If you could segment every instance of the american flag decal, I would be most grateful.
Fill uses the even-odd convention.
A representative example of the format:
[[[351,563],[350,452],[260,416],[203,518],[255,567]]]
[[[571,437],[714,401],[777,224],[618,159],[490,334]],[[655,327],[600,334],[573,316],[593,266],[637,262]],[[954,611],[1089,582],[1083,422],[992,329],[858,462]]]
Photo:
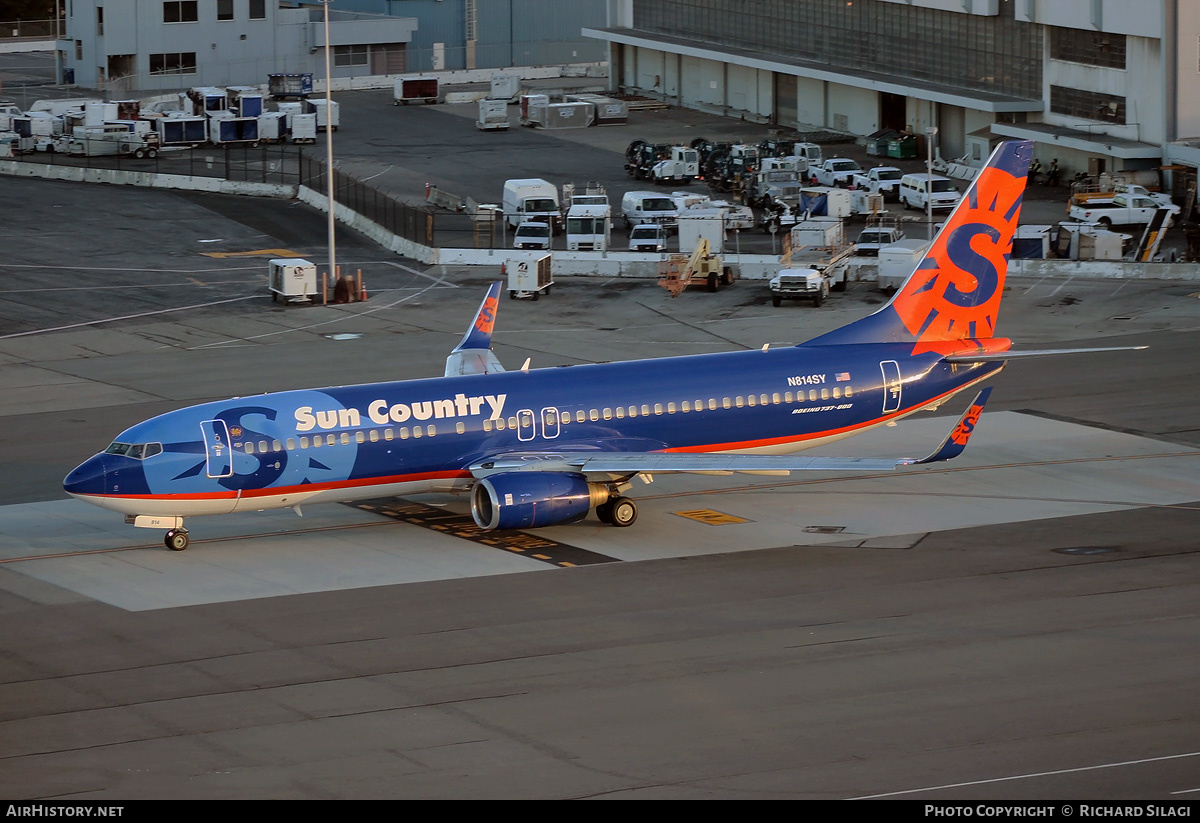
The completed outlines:
[[[836,382],[845,382],[850,380],[850,374],[847,372],[840,372],[835,375]]]

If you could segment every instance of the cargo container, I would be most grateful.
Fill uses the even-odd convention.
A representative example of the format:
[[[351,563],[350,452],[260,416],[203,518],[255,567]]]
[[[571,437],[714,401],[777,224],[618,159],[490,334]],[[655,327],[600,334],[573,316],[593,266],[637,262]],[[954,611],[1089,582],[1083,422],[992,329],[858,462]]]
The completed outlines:
[[[230,109],[239,117],[259,117],[264,111],[263,96],[258,87],[242,86],[232,86],[227,88]]]
[[[506,275],[510,299],[531,297],[535,302],[542,293],[549,294],[553,283],[551,264],[552,258],[550,254],[541,254],[534,251],[522,255],[518,253],[511,255],[501,271]]]
[[[439,92],[437,76],[401,76],[396,79],[394,86],[394,94],[393,105],[406,105],[411,102],[422,102],[426,104],[434,104],[438,102]]]
[[[230,115],[221,117],[215,116],[210,117],[209,130],[209,141],[215,145],[244,144],[257,146],[259,141],[258,124],[258,117],[245,118]]]
[[[269,143],[286,141],[287,135],[287,116],[282,112],[265,112],[258,117],[258,132],[260,141]]]
[[[305,259],[295,258],[278,258],[269,260],[269,288],[274,303],[279,297],[284,298],[284,302],[310,302],[310,296],[317,293],[316,265]]]
[[[894,294],[912,274],[923,259],[930,245],[928,241],[908,239],[880,248],[878,252],[879,267],[877,284],[880,290]]]
[[[228,110],[229,106],[227,92],[223,89],[212,87],[194,87],[180,94],[181,103],[185,112],[195,115],[211,114]]]
[[[338,101],[330,101],[330,110],[326,112],[326,100],[322,98],[316,99],[306,99],[303,103],[303,109],[305,113],[316,115],[316,127],[318,132],[332,128],[333,131],[337,131],[340,123],[340,107]]]
[[[516,102],[519,96],[521,79],[520,74],[497,72],[492,74],[489,94],[487,99],[494,100],[502,100],[508,103]]]
[[[160,146],[199,146],[205,144],[208,140],[208,119],[201,116],[185,116],[163,117],[153,121],[158,134]]]
[[[278,100],[290,98],[303,99],[313,92],[312,73],[294,73],[268,74],[268,90],[272,99]]]
[[[507,130],[510,126],[507,109],[508,104],[506,100],[482,99],[478,103],[478,109],[477,128],[481,130]]]
[[[594,107],[594,125],[613,125],[626,124],[628,120],[628,104],[624,101],[596,94],[564,94],[564,101],[591,103]]]
[[[589,102],[575,102],[553,103],[533,101],[528,97],[523,98],[521,124],[525,126],[552,129],[585,128],[593,124],[595,117],[595,105]]]
[[[317,115],[310,113],[289,114],[287,121],[291,141],[295,143],[315,143],[317,135]]]

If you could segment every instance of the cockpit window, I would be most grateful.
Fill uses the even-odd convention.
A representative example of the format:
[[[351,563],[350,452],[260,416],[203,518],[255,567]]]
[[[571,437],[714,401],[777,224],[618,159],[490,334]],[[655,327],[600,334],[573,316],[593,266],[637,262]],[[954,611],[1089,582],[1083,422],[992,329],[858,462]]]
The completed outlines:
[[[103,453],[127,456],[133,459],[143,460],[156,455],[163,451],[161,444],[156,442],[140,444],[131,444],[114,441]]]

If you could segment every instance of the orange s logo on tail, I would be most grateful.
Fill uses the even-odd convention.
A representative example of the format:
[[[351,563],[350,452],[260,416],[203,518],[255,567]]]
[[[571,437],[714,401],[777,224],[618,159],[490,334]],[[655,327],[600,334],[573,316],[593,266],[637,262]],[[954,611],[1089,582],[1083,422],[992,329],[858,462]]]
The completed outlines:
[[[950,341],[993,337],[1025,182],[1024,170],[989,165],[983,169],[964,199],[954,211],[925,258],[891,303],[906,330],[916,338],[912,354],[930,351],[945,353],[955,350],[956,345],[941,345]]]
[[[474,328],[480,332],[487,335],[491,335],[495,321],[498,304],[497,298],[489,295],[485,300],[478,313],[475,319]]]

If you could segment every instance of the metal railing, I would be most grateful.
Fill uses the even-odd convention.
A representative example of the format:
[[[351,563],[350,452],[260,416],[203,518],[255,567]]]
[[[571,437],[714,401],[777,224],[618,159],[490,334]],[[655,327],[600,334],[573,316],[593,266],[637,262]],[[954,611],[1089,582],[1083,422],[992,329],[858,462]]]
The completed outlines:
[[[435,226],[435,214],[429,208],[415,207],[354,177],[335,168],[333,173],[334,197],[336,202],[359,214],[395,235],[420,245],[434,246]],[[325,162],[305,152],[301,157],[299,183],[323,195],[329,189]]]
[[[120,148],[109,139],[72,138],[72,151],[34,151],[15,155],[13,159],[21,162],[95,169],[108,169],[214,178],[242,182],[255,182],[294,185],[300,183],[301,147],[293,144],[262,144],[256,147],[242,144],[230,144],[175,150],[156,147],[155,156],[137,157],[133,152]]]
[[[54,39],[59,31],[63,30],[61,22],[53,18],[47,19],[19,20],[0,20],[0,40],[18,38],[47,38]]]

